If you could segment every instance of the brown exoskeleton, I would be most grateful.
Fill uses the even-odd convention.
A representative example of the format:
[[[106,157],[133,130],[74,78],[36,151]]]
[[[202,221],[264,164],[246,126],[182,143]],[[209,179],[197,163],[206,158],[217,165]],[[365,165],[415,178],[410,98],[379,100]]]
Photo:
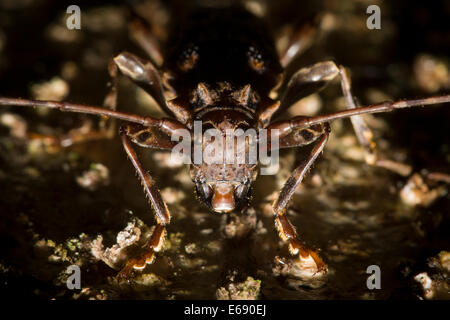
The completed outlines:
[[[282,86],[284,69],[301,50],[301,41],[294,36],[288,49],[279,57],[273,42],[261,20],[239,7],[214,9],[206,8],[191,12],[173,31],[164,55],[152,37],[139,23],[134,26],[135,38],[142,43],[153,63],[126,52],[117,55],[111,62],[109,70],[113,80],[113,86],[106,98],[104,108],[63,102],[43,101],[0,97],[0,105],[9,106],[47,107],[66,111],[90,114],[126,121],[119,130],[123,146],[137,172],[154,211],[157,224],[149,241],[146,252],[130,260],[122,270],[120,275],[126,275],[133,269],[141,269],[154,260],[155,253],[161,249],[171,216],[151,175],[145,171],[131,143],[150,148],[172,150],[178,142],[171,139],[180,129],[192,132],[194,121],[202,121],[204,130],[215,128],[225,135],[226,129],[268,129],[269,140],[277,138],[280,148],[300,147],[316,142],[309,156],[293,171],[273,204],[275,224],[281,238],[289,243],[290,253],[302,260],[314,260],[318,271],[325,273],[327,268],[316,252],[302,242],[286,214],[289,201],[313,163],[324,148],[330,133],[329,122],[337,119],[351,117],[356,134],[366,153],[368,164],[386,166],[394,170],[400,170],[398,165],[377,159],[370,130],[359,115],[370,113],[386,112],[402,108],[450,102],[450,95],[422,99],[380,103],[364,107],[357,107],[352,97],[349,80],[345,70],[331,61],[323,62],[301,69],[292,76],[286,86]],[[191,164],[191,175],[196,187],[197,197],[213,211],[223,213],[246,209],[252,183],[256,180],[259,166],[248,164],[202,164]],[[338,77],[349,109],[331,114],[312,117],[298,116],[288,120],[273,122],[274,117],[302,98],[325,87],[328,83]],[[116,111],[117,89],[117,79],[119,71],[131,79],[153,97],[170,118],[159,119]],[[95,137],[110,137],[109,127],[101,131],[66,137],[60,140],[63,146]],[[286,87],[281,93],[276,89],[280,87]],[[270,95],[275,90],[276,97]]]

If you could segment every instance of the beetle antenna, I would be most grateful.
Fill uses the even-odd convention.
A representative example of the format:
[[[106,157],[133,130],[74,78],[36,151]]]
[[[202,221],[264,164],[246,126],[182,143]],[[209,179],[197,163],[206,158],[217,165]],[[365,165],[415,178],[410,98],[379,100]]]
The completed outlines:
[[[445,95],[443,96],[436,96],[422,99],[408,100],[402,100],[394,102],[388,101],[372,105],[337,112],[325,115],[322,115],[311,117],[295,119],[291,120],[291,128],[294,129],[305,127],[309,127],[313,125],[349,117],[358,115],[388,112],[398,109],[420,106],[425,106],[443,103],[450,103],[450,95]]]
[[[116,111],[100,107],[64,102],[35,100],[16,98],[0,97],[0,106],[12,106],[35,107],[42,107],[54,109],[57,109],[64,112],[70,112],[90,114],[95,115],[118,119],[147,126],[155,126],[159,120],[148,117],[141,116],[129,113]]]

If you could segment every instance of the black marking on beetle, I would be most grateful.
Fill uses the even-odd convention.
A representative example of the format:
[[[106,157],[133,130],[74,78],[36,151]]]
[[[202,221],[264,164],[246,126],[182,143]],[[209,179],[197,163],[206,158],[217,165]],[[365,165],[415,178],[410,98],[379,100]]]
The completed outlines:
[[[181,52],[183,53],[181,53],[177,64],[179,69],[184,72],[187,72],[193,69],[196,65],[199,59],[199,51],[198,53],[199,48],[196,46],[192,44],[190,44],[186,49]]]
[[[258,73],[263,73],[265,70],[265,63],[263,59],[263,57],[260,51],[256,48],[252,46],[250,46],[247,53],[248,61],[249,64],[252,69]]]
[[[139,133],[137,140],[142,143],[146,142],[147,141],[153,136],[151,132],[147,131],[142,131],[144,132]]]

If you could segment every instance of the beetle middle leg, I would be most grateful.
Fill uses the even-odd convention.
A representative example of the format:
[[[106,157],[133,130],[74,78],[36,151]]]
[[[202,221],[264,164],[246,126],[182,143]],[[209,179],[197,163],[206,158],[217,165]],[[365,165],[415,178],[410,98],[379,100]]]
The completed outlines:
[[[346,101],[346,105],[347,109],[353,109],[357,108],[352,95],[351,90],[350,79],[345,68],[341,66],[339,68],[333,61],[324,61],[301,69],[292,76],[281,99],[280,111],[287,108],[302,98],[327,86],[333,80],[337,77],[340,79],[342,91]],[[360,115],[355,115],[350,118],[358,140],[363,149],[366,163],[372,166],[379,166],[407,177],[411,172],[411,168],[409,165],[386,159],[381,159],[377,153],[372,131]]]

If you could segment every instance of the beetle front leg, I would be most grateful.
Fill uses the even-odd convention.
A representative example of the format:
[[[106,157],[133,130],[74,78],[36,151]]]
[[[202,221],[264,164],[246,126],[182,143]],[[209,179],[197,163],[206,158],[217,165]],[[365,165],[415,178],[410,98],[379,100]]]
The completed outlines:
[[[165,227],[170,223],[171,216],[169,210],[162,197],[157,187],[155,182],[149,173],[144,170],[140,162],[136,153],[132,147],[129,136],[133,137],[133,133],[129,131],[133,128],[130,125],[126,126],[122,126],[120,132],[122,140],[123,146],[128,156],[137,172],[144,190],[144,192],[149,201],[154,212],[157,225],[150,238],[143,253],[134,258],[130,259],[119,273],[119,278],[126,278],[133,269],[142,270],[148,264],[154,263],[155,253],[162,248],[165,238],[167,232]]]
[[[273,210],[275,218],[275,225],[281,239],[289,242],[289,250],[292,255],[298,255],[300,261],[307,261],[311,259],[315,262],[317,272],[327,273],[327,266],[318,255],[315,251],[307,247],[299,238],[295,228],[288,219],[286,214],[289,202],[291,199],[296,189],[302,181],[304,177],[316,159],[322,151],[328,139],[329,133],[329,128],[328,124],[324,124],[324,131],[320,137],[316,145],[311,152],[308,158],[299,166],[293,172],[284,185],[278,197],[273,204]]]
[[[147,244],[144,252],[137,256],[127,261],[125,265],[118,274],[118,278],[125,279],[131,274],[132,270],[143,270],[147,264],[152,264],[155,259],[155,253],[160,251],[164,243],[167,232],[165,227],[163,225],[157,224]]]

